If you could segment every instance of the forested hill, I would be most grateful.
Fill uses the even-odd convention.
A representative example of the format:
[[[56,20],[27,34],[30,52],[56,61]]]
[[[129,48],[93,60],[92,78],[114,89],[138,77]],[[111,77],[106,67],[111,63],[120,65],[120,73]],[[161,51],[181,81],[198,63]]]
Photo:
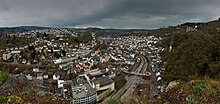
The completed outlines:
[[[220,80],[220,20],[210,21],[212,22],[202,23],[188,23],[173,27],[163,28],[151,31],[150,34],[154,34],[165,38],[158,44],[166,49],[166,51],[162,52],[162,59],[166,68],[166,71],[164,75],[165,80],[168,82],[175,80],[179,80],[188,81],[192,79],[198,78],[202,78],[207,77],[215,79]],[[172,49],[169,49],[171,45]]]

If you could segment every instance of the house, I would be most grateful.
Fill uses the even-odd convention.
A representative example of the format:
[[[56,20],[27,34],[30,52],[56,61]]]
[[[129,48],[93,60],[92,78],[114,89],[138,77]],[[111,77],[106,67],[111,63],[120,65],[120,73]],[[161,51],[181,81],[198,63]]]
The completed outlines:
[[[58,88],[62,88],[65,81],[63,80],[58,80]]]
[[[53,78],[53,80],[59,80],[61,76],[59,73],[54,73]]]
[[[43,73],[38,73],[36,79],[39,80],[43,80]]]
[[[11,56],[12,56],[10,52],[5,52],[5,54],[4,52],[2,56],[3,60],[7,60],[11,58]]]
[[[32,71],[35,72],[39,72],[39,68],[33,68]]]
[[[161,81],[162,79],[163,78],[159,77],[158,76],[157,81]]]
[[[44,72],[43,75],[43,79],[48,79],[49,77],[49,76],[47,72]]]
[[[32,80],[33,78],[31,74],[27,74],[26,77],[28,80]]]
[[[157,74],[156,72],[156,77],[160,76],[161,74],[159,71]]]

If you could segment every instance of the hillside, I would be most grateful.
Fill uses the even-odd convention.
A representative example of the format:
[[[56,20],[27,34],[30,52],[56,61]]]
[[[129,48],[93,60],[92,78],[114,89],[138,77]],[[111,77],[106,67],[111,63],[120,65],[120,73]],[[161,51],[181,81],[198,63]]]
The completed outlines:
[[[174,87],[163,94],[161,95],[163,96],[159,97],[157,103],[162,104],[219,104],[220,100],[220,82],[213,80],[207,79],[205,80],[193,80],[189,82],[185,83],[186,82],[180,82],[180,84],[175,86]]]
[[[156,103],[161,104],[209,104],[207,103],[215,104],[219,104],[220,100],[220,56],[220,20],[209,21],[211,22],[201,23],[185,23],[177,26],[173,26],[152,30],[148,34],[163,38],[163,40],[155,45],[163,47],[165,51],[160,52],[162,59],[162,65],[167,69],[163,75],[164,81],[167,86],[171,82],[178,80],[181,84],[177,85],[169,90],[162,93],[158,98]]]
[[[185,25],[187,24],[174,27],[166,28],[168,29],[163,29],[163,31],[159,30],[155,30],[151,33],[158,33],[158,36],[164,37],[163,41],[158,44],[166,49],[166,51],[162,52],[162,59],[164,63],[163,65],[166,67],[166,71],[164,75],[165,80],[168,82],[175,80],[179,80],[188,81],[195,78],[202,78],[205,76],[215,79],[219,80],[220,78],[220,20],[215,20],[217,21],[213,21],[205,23],[201,23],[192,25],[192,22],[189,26]],[[186,29],[191,28],[190,32]],[[171,45],[172,49],[170,51],[169,49]],[[166,34],[168,35],[163,35]]]

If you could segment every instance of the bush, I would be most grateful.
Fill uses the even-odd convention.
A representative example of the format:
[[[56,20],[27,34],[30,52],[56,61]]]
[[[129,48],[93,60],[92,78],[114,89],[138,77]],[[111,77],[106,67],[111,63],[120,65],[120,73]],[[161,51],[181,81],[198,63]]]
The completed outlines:
[[[190,95],[186,97],[187,104],[195,104],[195,99],[191,96]]]
[[[1,95],[0,98],[0,102],[3,102],[6,98],[6,96]]]
[[[21,95],[23,97],[30,95],[29,94],[29,92],[21,92],[20,96]]]
[[[37,94],[37,95],[42,97],[46,95],[47,94],[43,91],[39,91]]]

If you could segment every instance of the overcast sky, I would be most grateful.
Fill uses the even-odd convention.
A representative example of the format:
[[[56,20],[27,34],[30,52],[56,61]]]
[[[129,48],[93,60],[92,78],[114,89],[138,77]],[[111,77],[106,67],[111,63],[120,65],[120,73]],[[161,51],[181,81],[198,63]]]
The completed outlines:
[[[25,26],[41,26],[64,27],[81,27],[96,26],[106,28],[139,28],[148,29],[180,24],[186,22],[194,22],[207,21],[211,20],[216,19],[220,16],[220,0],[0,0],[0,27]]]

